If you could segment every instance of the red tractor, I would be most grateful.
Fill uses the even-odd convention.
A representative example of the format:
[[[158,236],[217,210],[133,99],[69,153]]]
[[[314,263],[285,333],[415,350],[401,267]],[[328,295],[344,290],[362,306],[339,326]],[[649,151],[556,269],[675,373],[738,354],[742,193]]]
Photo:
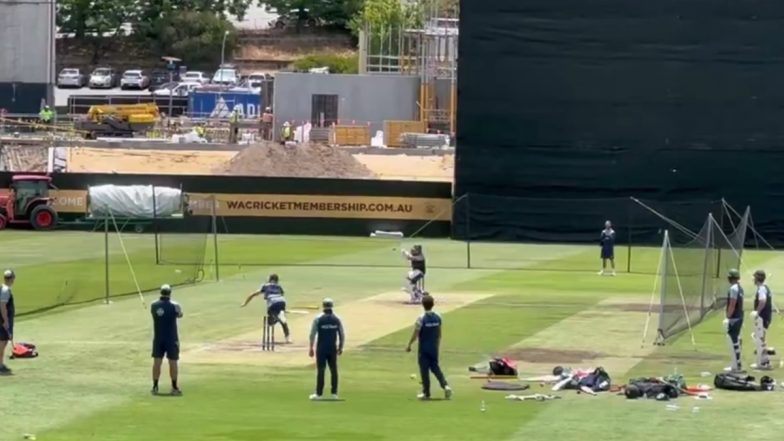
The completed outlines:
[[[17,175],[12,177],[10,189],[6,191],[0,190],[0,231],[10,224],[31,224],[35,230],[47,230],[55,227],[58,219],[57,213],[52,206],[52,200],[49,196],[49,188],[51,184],[51,177],[38,175]]]

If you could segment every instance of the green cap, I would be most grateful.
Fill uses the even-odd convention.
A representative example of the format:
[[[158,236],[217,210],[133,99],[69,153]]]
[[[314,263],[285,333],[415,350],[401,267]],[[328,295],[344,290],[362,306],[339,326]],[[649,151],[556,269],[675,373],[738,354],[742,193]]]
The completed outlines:
[[[740,272],[736,269],[730,269],[728,272],[727,277],[730,278],[739,279],[740,277]]]

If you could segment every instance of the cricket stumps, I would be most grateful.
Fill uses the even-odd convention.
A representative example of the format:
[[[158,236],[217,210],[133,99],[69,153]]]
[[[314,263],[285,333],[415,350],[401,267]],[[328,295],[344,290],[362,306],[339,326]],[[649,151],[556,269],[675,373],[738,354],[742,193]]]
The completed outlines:
[[[268,316],[264,316],[263,321],[262,351],[275,351],[274,322]]]

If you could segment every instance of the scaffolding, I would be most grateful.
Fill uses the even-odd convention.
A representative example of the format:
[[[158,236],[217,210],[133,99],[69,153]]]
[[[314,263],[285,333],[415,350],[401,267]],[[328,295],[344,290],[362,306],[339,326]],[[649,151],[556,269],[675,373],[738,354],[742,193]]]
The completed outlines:
[[[457,74],[458,39],[459,35],[459,13],[456,0],[420,0],[416,5],[419,13],[408,23],[395,26],[365,26],[360,36],[360,73],[369,74],[394,74],[418,76],[420,80],[420,90],[418,104],[420,121],[424,121],[430,132],[446,132],[453,135],[456,131]]]

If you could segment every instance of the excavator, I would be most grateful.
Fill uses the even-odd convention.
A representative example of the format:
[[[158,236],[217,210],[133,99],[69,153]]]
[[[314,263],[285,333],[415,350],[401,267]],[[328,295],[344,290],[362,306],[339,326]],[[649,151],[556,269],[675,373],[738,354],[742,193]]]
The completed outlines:
[[[99,137],[133,137],[135,133],[152,129],[160,116],[159,108],[153,103],[143,103],[141,104],[119,105],[97,105],[91,106],[84,118],[76,122],[76,130],[83,132],[86,139],[95,139]]]

